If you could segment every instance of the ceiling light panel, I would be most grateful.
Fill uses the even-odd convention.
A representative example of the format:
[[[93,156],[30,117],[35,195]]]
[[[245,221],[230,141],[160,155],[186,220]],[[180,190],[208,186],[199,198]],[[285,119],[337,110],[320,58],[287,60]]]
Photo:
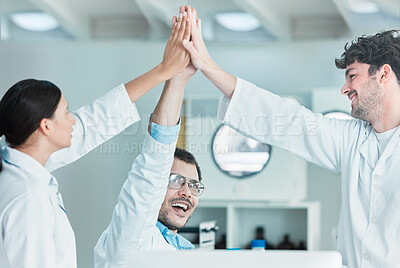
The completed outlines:
[[[53,17],[45,13],[41,12],[24,12],[20,13],[15,13],[11,15],[11,20],[19,27],[29,31],[39,32],[43,32],[53,30],[59,27],[59,25],[58,21],[53,18]]]
[[[255,17],[252,15],[248,13],[242,12],[229,12],[227,13],[220,13],[215,15],[216,21],[225,28],[234,31],[242,32],[251,31],[258,29],[261,25],[260,21]]]

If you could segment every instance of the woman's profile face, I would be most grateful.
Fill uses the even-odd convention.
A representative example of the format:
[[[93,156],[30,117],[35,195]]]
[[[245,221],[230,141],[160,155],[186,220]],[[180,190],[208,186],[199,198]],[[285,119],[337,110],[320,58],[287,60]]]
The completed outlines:
[[[59,103],[55,112],[54,113],[53,117],[49,120],[53,122],[52,127],[53,129],[50,137],[50,141],[54,144],[57,150],[71,146],[71,142],[73,126],[76,122],[74,118],[68,109],[68,104],[64,96],[62,94]]]

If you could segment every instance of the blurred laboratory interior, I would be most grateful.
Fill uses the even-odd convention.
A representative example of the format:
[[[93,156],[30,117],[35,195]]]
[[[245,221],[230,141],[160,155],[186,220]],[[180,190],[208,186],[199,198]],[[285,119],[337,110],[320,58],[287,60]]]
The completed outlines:
[[[73,110],[92,101],[120,83],[126,82],[142,74],[160,62],[171,28],[172,16],[178,14],[179,6],[189,4],[196,8],[202,21],[204,38],[213,59],[225,70],[278,94],[295,99],[302,105],[318,113],[339,112],[350,113],[350,101],[339,93],[344,81],[344,71],[336,69],[333,61],[342,54],[345,43],[362,34],[373,34],[379,31],[400,28],[400,0],[186,0],[1,0],[0,83],[1,96],[13,83],[28,78],[49,80],[59,86]],[[217,248],[247,248],[253,238],[264,237],[269,248],[295,248],[328,250],[336,248],[336,230],[341,202],[340,175],[308,163],[281,149],[254,141],[221,126],[216,117],[218,105],[223,95],[199,72],[188,82],[183,111],[183,129],[179,142],[196,156],[202,169],[206,189],[184,235],[196,242],[198,238],[195,230],[203,221],[215,221],[219,228],[215,239]],[[93,267],[93,249],[100,235],[108,225],[120,190],[134,159],[139,153],[147,126],[149,114],[153,111],[162,89],[160,84],[136,103],[143,120],[72,164],[56,171],[68,216],[76,235],[78,267]]]

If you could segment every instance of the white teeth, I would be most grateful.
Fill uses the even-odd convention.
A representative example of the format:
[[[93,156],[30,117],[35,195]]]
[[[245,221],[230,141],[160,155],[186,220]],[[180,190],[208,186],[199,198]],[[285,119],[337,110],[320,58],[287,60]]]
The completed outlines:
[[[186,211],[188,207],[186,207],[188,206],[182,203],[172,203],[172,206],[175,207],[179,207],[183,209],[185,211]]]

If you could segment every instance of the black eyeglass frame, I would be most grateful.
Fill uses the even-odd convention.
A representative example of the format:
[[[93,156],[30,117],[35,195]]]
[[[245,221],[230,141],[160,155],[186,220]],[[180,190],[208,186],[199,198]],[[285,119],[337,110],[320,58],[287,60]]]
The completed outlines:
[[[182,189],[186,183],[188,184],[190,191],[194,196],[199,196],[204,192],[205,188],[204,184],[202,182],[189,178],[183,176],[179,174],[171,173],[169,177],[169,181],[168,186],[170,189],[177,190]],[[178,188],[171,187],[171,182],[176,182],[178,179],[180,182],[180,187]],[[198,185],[198,187],[193,187],[194,185]]]

